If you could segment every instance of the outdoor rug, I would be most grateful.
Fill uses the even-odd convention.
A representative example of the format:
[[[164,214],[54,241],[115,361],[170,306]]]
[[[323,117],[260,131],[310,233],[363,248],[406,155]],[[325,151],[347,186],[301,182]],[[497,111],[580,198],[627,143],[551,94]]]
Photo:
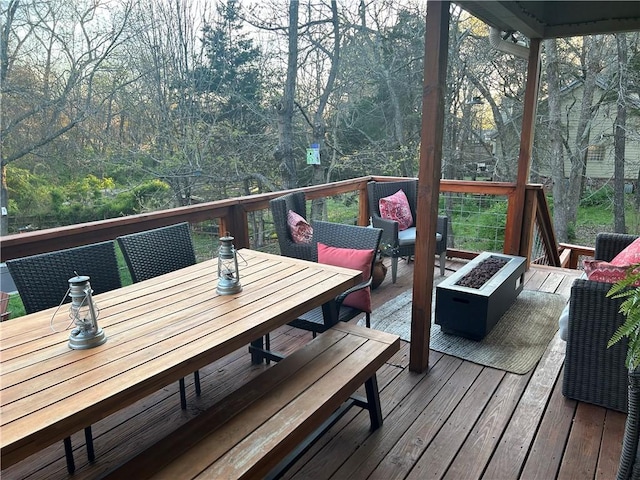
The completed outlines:
[[[431,328],[430,349],[483,365],[518,374],[525,374],[534,367],[541,357],[558,328],[558,319],[566,303],[566,299],[557,294],[527,290],[523,290],[511,307],[483,340],[475,341],[449,334],[442,333],[439,325],[432,324]],[[411,306],[412,292],[407,291],[374,311],[371,316],[372,328],[399,335],[403,340],[410,341]]]

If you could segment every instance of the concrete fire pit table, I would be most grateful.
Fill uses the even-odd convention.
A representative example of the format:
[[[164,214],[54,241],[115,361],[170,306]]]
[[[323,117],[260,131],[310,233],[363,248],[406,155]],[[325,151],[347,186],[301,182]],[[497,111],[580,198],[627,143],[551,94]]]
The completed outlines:
[[[436,286],[436,294],[435,323],[441,326],[442,332],[457,335],[474,340],[480,340],[487,335],[513,303],[523,287],[526,259],[522,257],[488,252],[483,252],[455,273]],[[457,284],[483,262],[492,259],[499,259],[507,262],[479,288],[472,288]]]

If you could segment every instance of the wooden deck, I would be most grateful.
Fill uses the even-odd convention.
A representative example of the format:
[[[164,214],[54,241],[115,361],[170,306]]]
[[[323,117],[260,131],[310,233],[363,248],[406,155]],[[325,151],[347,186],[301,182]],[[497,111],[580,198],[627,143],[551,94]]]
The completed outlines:
[[[564,398],[561,393],[564,342],[556,335],[536,368],[526,375],[517,375],[486,367],[431,351],[429,373],[416,375],[408,370],[409,344],[404,342],[399,353],[378,372],[385,425],[371,434],[367,413],[353,410],[344,417],[285,474],[285,478],[300,479],[480,479],[615,479],[625,419],[625,414]],[[93,425],[97,460],[88,465],[82,431],[73,437],[77,470],[72,477],[67,474],[61,442],[2,472],[2,479],[93,479],[152,444],[213,403],[224,394],[268,366],[251,366],[246,349],[242,349],[200,371],[203,395],[195,397],[192,377],[187,379],[188,410],[181,411],[176,383]],[[527,274],[525,288],[559,293],[567,296],[576,271],[534,266]],[[389,273],[383,285],[373,293],[374,309],[411,287],[413,265],[400,261],[398,282],[392,286]],[[305,332],[286,327],[272,333],[272,346],[283,352],[291,351],[311,337]],[[447,262],[448,275],[462,264]]]

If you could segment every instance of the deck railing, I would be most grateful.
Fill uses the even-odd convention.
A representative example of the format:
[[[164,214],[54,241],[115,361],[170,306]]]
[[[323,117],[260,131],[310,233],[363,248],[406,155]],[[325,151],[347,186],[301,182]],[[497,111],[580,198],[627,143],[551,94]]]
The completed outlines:
[[[252,247],[248,214],[268,209],[269,201],[289,191],[278,191],[216,201],[130,216],[15,234],[2,237],[0,255],[2,261],[15,258],[114,239],[119,236],[185,221],[196,223],[207,221],[218,221],[218,231],[233,233],[236,248]],[[556,266],[575,266],[578,260],[571,261],[572,256],[564,254],[562,263],[559,249],[554,235],[549,211],[541,185],[526,185],[525,212],[515,212],[513,207],[516,184],[503,182],[441,180],[440,187],[443,213],[447,213],[452,197],[467,195],[501,198],[506,200],[504,235],[513,235],[514,218],[522,214],[522,229],[514,234],[520,247],[518,252],[512,252],[528,258],[530,262],[543,263]],[[310,200],[331,197],[347,193],[358,193],[357,224],[367,225],[369,221],[366,186],[369,181],[392,181],[400,178],[368,176],[332,183],[300,188]],[[447,257],[472,258],[479,252],[453,246],[448,249]],[[578,247],[581,252],[585,247]]]

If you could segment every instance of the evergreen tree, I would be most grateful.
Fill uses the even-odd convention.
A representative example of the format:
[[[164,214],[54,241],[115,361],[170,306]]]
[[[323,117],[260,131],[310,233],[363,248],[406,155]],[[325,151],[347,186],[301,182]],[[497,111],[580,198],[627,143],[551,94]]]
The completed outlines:
[[[243,29],[243,23],[240,17],[240,7],[237,0],[228,0],[217,5],[218,20],[212,24],[207,23],[204,27],[202,40],[208,65],[196,68],[194,72],[196,90],[202,93],[214,94],[218,121],[227,120],[237,127],[241,126],[248,131],[255,132],[262,123],[260,119],[262,84],[259,63],[261,56],[260,50],[254,45],[254,41]]]

